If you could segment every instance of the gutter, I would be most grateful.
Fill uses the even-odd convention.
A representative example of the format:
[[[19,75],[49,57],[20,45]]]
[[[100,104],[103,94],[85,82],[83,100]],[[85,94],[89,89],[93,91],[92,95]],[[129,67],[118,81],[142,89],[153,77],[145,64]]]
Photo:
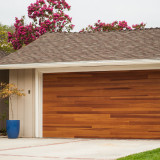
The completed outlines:
[[[136,59],[132,60],[113,60],[95,61],[87,61],[69,62],[62,62],[44,63],[38,63],[20,64],[10,64],[0,65],[0,69],[41,69],[54,68],[58,68],[75,67],[99,67],[104,66],[108,67],[115,66],[113,67],[131,66],[135,66],[137,68],[139,66],[155,66],[155,69],[160,69],[160,60],[142,59]]]

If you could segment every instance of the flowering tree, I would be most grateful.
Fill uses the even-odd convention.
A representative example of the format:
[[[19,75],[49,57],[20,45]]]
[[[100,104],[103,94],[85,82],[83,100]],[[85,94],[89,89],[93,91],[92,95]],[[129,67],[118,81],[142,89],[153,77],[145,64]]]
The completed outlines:
[[[95,26],[89,25],[88,26],[88,27],[82,29],[80,32],[92,32],[101,31],[105,32],[106,31],[121,30],[129,30],[138,29],[142,29],[146,26],[145,25],[143,22],[140,24],[132,25],[132,28],[130,25],[129,27],[126,21],[115,21],[112,23],[102,23],[99,19],[98,22],[93,25]]]
[[[41,0],[37,0],[36,3],[31,4],[28,8],[28,17],[33,20],[33,22],[29,24],[25,25],[24,22],[24,17],[20,18],[19,20],[16,16],[16,21],[14,25],[15,27],[15,31],[13,34],[9,32],[8,34],[9,42],[11,42],[15,50],[19,49],[24,45],[26,45],[37,39],[40,36],[47,32],[60,32],[65,31],[70,32],[74,27],[75,26],[71,24],[72,18],[68,15],[63,12],[66,10],[70,11],[71,6],[69,6],[67,2],[64,0],[46,0],[48,1]]]

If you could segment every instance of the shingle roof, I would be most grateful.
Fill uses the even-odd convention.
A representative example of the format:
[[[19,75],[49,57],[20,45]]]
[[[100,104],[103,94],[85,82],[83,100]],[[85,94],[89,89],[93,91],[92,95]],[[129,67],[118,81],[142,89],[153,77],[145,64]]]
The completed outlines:
[[[110,60],[121,60],[144,59],[160,59],[160,28],[151,29],[128,31],[101,32],[91,33],[47,33],[39,38],[39,39],[24,47],[16,52],[9,55],[0,60],[0,64],[17,64],[40,63],[65,62],[87,61]]]
[[[3,51],[0,50],[0,60],[4,57],[8,55],[8,54]]]

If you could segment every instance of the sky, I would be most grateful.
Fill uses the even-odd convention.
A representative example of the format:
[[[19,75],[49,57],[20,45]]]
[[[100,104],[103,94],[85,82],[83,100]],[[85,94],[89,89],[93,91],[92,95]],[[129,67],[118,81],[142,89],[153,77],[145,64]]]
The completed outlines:
[[[126,0],[66,0],[71,6],[71,11],[67,12],[72,18],[72,22],[75,26],[74,31],[76,32],[89,25],[89,24],[92,25],[99,20],[106,23],[110,23],[116,20],[120,21],[125,20],[127,21],[129,25],[136,24],[143,22],[147,24],[146,26],[147,28],[154,27],[160,27],[160,10],[159,8],[160,4],[160,0],[136,0],[132,1]],[[0,0],[0,23],[7,25],[13,25],[15,20],[15,17],[21,18],[21,16],[25,15],[26,19],[26,23],[28,23],[30,19],[27,19],[27,7],[32,3],[36,2],[36,0]]]

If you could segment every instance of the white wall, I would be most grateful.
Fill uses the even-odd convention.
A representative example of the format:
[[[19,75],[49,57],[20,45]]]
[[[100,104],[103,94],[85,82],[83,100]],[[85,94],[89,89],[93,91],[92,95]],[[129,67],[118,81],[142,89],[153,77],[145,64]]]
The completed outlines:
[[[9,75],[9,81],[10,83],[14,83],[18,88],[19,89],[24,89],[24,94],[25,92],[26,96],[20,97],[15,96],[12,100],[13,116],[12,118],[11,106],[11,102],[10,104],[9,115],[9,119],[20,120],[20,133],[19,137],[35,137],[35,97],[35,70],[31,69],[25,69],[23,70],[10,70]],[[30,94],[29,92],[30,90]]]

